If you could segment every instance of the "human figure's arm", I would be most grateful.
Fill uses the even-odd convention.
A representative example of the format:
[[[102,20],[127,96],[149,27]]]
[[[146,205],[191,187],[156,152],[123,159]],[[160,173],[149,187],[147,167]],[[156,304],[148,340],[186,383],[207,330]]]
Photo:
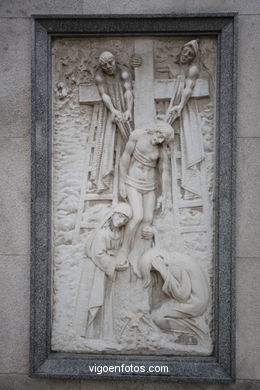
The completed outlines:
[[[164,258],[164,257],[160,255],[156,255],[152,260],[152,264],[151,262],[153,268],[160,273],[164,281],[167,277],[168,273],[168,264],[165,263]]]
[[[101,73],[97,72],[95,76],[95,80],[98,90],[103,102],[110,112],[111,112],[112,116],[112,121],[114,121],[118,120],[118,121],[122,120],[122,113],[114,107],[112,101],[110,97],[106,92],[104,86],[104,80]]]
[[[138,130],[135,130],[130,136],[126,144],[125,149],[120,159],[119,167],[120,171],[120,194],[124,199],[126,198],[126,194],[125,183],[129,167],[130,167],[131,157],[134,151],[135,147],[138,137]]]
[[[97,234],[93,240],[93,242],[91,248],[91,253],[87,253],[87,256],[89,256],[96,266],[104,272],[106,273],[106,274],[109,278],[113,278],[113,277],[115,270],[116,262],[115,264],[115,259],[114,257],[109,255],[107,249],[106,239],[104,231],[101,229]]]
[[[126,71],[124,71],[121,76],[123,82],[124,90],[125,90],[124,97],[126,104],[126,110],[123,114],[123,119],[127,121],[128,120],[132,121],[132,116],[133,100],[133,96],[131,84],[130,77],[129,73]]]
[[[185,79],[185,85],[181,96],[181,100],[179,104],[174,106],[170,111],[171,115],[176,117],[176,118],[180,116],[183,109],[186,104],[190,98],[192,94],[197,78],[198,80],[199,74],[199,70],[197,65],[191,65],[188,70],[187,75]]]
[[[187,271],[183,268],[176,265],[174,267],[172,266],[169,271],[166,277],[167,278],[163,278],[165,282],[162,288],[163,292],[179,301],[187,301],[191,294],[192,288],[191,280],[189,275]]]
[[[179,301],[186,301],[190,296],[192,287],[190,278],[188,272],[184,268],[177,265],[178,264],[170,266],[165,262],[164,257],[159,255],[155,257],[152,261],[152,265],[155,270],[159,272],[164,282],[162,289],[165,294],[172,298],[174,298]]]
[[[166,212],[167,202],[170,185],[170,170],[168,158],[168,154],[166,148],[166,146],[162,146],[160,151],[159,168],[160,175],[161,179],[161,186],[162,192],[160,197],[158,198],[157,205],[158,208],[161,207],[161,211],[163,215]]]

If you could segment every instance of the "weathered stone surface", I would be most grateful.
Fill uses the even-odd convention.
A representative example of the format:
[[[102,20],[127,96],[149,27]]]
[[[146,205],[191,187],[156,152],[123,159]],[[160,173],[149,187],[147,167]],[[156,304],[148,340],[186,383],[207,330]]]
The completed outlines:
[[[0,163],[1,169],[0,173],[1,187],[0,195],[1,213],[0,238],[0,254],[29,254],[30,220],[30,190],[29,186],[30,168],[30,151],[29,137],[25,138],[8,138],[2,137],[0,140]]]
[[[31,120],[30,115],[30,72],[31,52],[30,48],[31,42],[31,29],[30,20],[26,19],[2,19],[0,23],[0,34],[1,38],[0,45],[1,70],[0,77],[0,82],[1,86],[0,93],[0,114],[1,118],[0,131],[0,136],[12,137],[23,136],[29,133]]]
[[[32,379],[24,375],[0,375],[0,390],[29,390],[27,389],[34,390],[80,390],[80,381],[71,380],[37,379]]]
[[[244,139],[240,138],[238,145],[238,153],[237,160],[238,164],[237,175],[237,255],[240,257],[260,257],[260,227],[259,223],[260,217],[260,190],[259,186],[260,168],[260,138],[252,139]]]
[[[1,318],[0,337],[0,372],[7,373],[26,373],[28,369],[29,350],[28,346],[29,340],[29,273],[30,275],[29,257],[21,256],[0,256],[0,279],[1,291],[0,314]],[[4,388],[0,386],[0,389]]]
[[[209,323],[210,286],[202,271],[210,267],[212,256],[209,240],[213,228],[211,214],[213,207],[211,185],[202,186],[201,181],[212,182],[214,177],[212,157],[215,152],[213,144],[215,127],[212,120],[215,101],[199,84],[200,70],[197,64],[200,59],[200,47],[208,49],[209,73],[215,75],[216,43],[214,39],[151,39],[130,39],[126,41],[117,38],[104,41],[56,39],[53,53],[53,81],[55,88],[53,111],[53,238],[53,277],[54,293],[52,347],[54,351],[96,352],[166,355],[209,356],[213,349]],[[185,276],[178,282],[185,294],[169,292],[161,299],[161,285],[157,282],[153,291],[143,288],[152,268],[165,280],[174,280],[171,271],[178,267]],[[91,107],[86,106],[99,98],[91,94],[85,102],[87,111],[77,102],[78,88],[83,76],[75,65],[86,61],[85,75],[95,75],[96,87],[102,101]],[[166,107],[158,108],[155,91],[165,67],[179,78],[172,79],[168,94],[165,87],[169,81],[165,80],[161,97]],[[130,56],[134,49],[137,62],[140,55],[142,62],[135,70],[134,92],[131,86],[131,76],[126,70],[122,71],[120,67]],[[181,72],[186,72],[184,77],[188,80],[188,69],[197,69],[189,97],[181,90]],[[179,112],[181,134],[188,134],[173,142],[174,111]],[[173,313],[180,310],[192,323],[185,326]],[[171,175],[170,165],[179,167],[182,160],[182,184],[174,171]],[[205,171],[202,165],[204,158],[203,131],[211,143],[205,151]],[[86,224],[93,237],[88,239],[90,251],[83,251],[86,244],[85,228]],[[86,130],[87,144],[81,141],[82,127],[87,120],[90,125]],[[128,259],[140,280],[132,281]],[[180,64],[170,63],[167,59],[174,55],[180,55]],[[194,100],[207,99],[199,113]],[[159,229],[161,247],[153,239]],[[156,174],[156,167],[162,167],[162,180]],[[162,197],[161,213],[156,214],[156,199],[159,208]],[[123,138],[120,155],[118,132]],[[152,266],[159,254],[164,260]],[[194,332],[194,318],[199,316],[202,324],[196,323]],[[67,48],[66,63],[64,67],[64,42]],[[129,120],[134,110],[134,128]],[[101,254],[104,267],[96,260]],[[181,150],[180,156],[176,159],[175,150]],[[68,80],[68,73],[71,80],[78,80],[72,85]],[[168,143],[172,152],[165,153]],[[99,301],[99,290],[105,291]],[[96,53],[101,53],[99,59],[94,60]],[[165,120],[153,125],[160,117]],[[120,198],[127,198],[127,202],[119,202]],[[191,169],[196,166],[196,177]],[[150,302],[154,297],[157,307]],[[202,240],[198,250],[197,240]],[[92,262],[85,262],[86,255]],[[89,204],[94,196],[95,204]],[[165,263],[172,265],[167,270]],[[174,282],[169,288],[174,290]],[[91,189],[88,179],[91,176]],[[167,323],[162,319],[168,316]],[[114,56],[110,50],[117,52]],[[101,274],[100,280],[95,276]]]
[[[255,259],[237,259],[237,329],[236,333],[237,345],[237,377],[243,379],[260,379],[260,331],[260,306],[259,302],[260,292],[260,258]]]
[[[114,390],[149,390],[153,389],[164,390],[224,390],[259,390],[259,383],[251,381],[237,381],[236,383],[228,385],[228,384],[186,383],[157,382],[129,381],[110,382],[101,380],[93,382],[91,381],[82,381],[81,386],[81,390],[107,390],[105,389]]]
[[[83,0],[84,8],[84,13],[100,13],[104,14],[115,13],[171,13],[178,13],[182,12],[197,13],[202,12],[206,13],[213,12],[232,12],[237,11],[244,14],[260,12],[260,5],[258,1],[254,0],[249,3],[242,0],[232,0],[228,1],[224,0],[220,0],[217,2],[213,0],[209,0],[205,1],[201,0],[187,0],[181,1],[165,0],[161,2],[154,0],[129,1],[125,0],[102,0],[98,1],[92,0]]]
[[[82,13],[82,0],[77,0],[73,1],[69,0],[45,0],[41,1],[27,0],[13,0],[15,1],[2,0],[0,6],[0,16],[9,17],[14,17],[18,16],[21,17],[25,17],[29,16],[33,14],[73,14]]]
[[[31,379],[24,375],[2,375],[0,377],[0,390],[61,390],[120,390],[149,390],[153,389],[164,390],[172,390],[170,389],[179,390],[258,390],[260,382],[246,381],[238,381],[234,384],[229,385],[223,384],[177,383],[167,383],[135,381],[121,381],[117,382],[111,381],[97,381],[81,380],[83,381],[75,380],[39,379]]]
[[[81,381],[81,390],[88,390],[86,389],[93,390],[105,390],[109,388],[109,390],[125,389],[128,388],[129,390],[132,389],[138,390],[142,388],[143,384],[143,382],[137,382],[133,383],[128,381],[127,382],[123,381],[115,382],[117,381],[106,381],[102,380],[102,376],[101,375],[100,381],[96,381],[84,380]]]
[[[238,118],[238,135],[245,137],[259,137],[260,135],[259,127],[260,117],[259,103],[260,95],[260,53],[259,46],[260,24],[260,15],[255,15],[245,16],[241,15],[239,19],[239,34],[238,49],[239,53],[238,58],[238,80],[237,84],[238,106],[237,114]]]
[[[0,372],[24,372],[26,375],[0,374],[0,390],[21,390],[62,389],[67,390],[140,389],[145,390],[151,388],[185,390],[259,390],[260,382],[238,380],[236,384],[229,385],[211,384],[192,384],[140,382],[89,381],[45,380],[29,379],[26,374],[28,364],[29,290],[29,258],[22,256],[0,256],[0,282],[2,295],[0,312],[2,317],[0,331],[1,347]],[[23,19],[2,18],[0,26],[2,71],[0,101],[1,111],[1,135],[14,137],[27,135],[30,124],[30,29],[29,20]],[[1,206],[4,213],[1,223],[1,253],[27,252],[29,247],[29,191],[28,187],[29,167],[29,153],[27,141],[1,139]],[[256,333],[259,328],[259,319],[256,313],[259,274],[256,269],[259,265],[260,259],[238,259],[237,302],[237,376],[243,378],[259,378],[259,365],[256,353],[256,347],[259,342],[259,337]],[[238,222],[238,251],[240,256],[259,256],[260,251],[259,234],[259,191],[257,187],[259,179],[259,140],[239,140],[238,200],[237,204]],[[256,50],[259,33],[259,15],[239,17],[240,25],[239,41],[238,124],[239,136],[259,136],[259,112],[256,86],[259,79],[259,58]],[[221,12],[237,10],[247,14],[259,13],[260,4],[258,0],[248,2],[240,0],[220,1],[189,1],[177,2],[166,0],[162,3],[151,1],[128,2],[124,0],[100,1],[89,0],[84,2],[84,13],[103,13],[116,12],[120,13],[163,12]],[[75,2],[67,1],[13,1],[1,0],[0,12],[4,17],[26,16],[32,13],[74,13],[81,12],[81,1]]]

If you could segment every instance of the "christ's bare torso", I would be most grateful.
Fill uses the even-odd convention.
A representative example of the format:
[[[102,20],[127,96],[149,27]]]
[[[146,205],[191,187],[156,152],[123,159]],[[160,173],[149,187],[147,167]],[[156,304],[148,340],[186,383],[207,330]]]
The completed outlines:
[[[146,132],[141,134],[137,140],[135,146],[135,148],[131,157],[131,161],[128,172],[128,176],[137,180],[146,182],[155,183],[155,173],[156,175],[155,169],[160,153],[160,146],[151,144],[152,137],[152,133],[151,135]]]

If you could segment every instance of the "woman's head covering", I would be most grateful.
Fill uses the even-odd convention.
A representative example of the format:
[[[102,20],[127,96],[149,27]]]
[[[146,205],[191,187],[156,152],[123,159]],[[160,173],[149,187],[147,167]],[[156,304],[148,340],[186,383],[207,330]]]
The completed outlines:
[[[91,232],[86,243],[85,248],[87,256],[91,256],[91,247],[94,239],[99,230],[102,228],[115,213],[119,213],[124,215],[130,219],[131,219],[132,215],[132,210],[129,204],[125,202],[122,202],[118,203],[114,206],[110,208],[98,224],[96,228]]]
[[[188,46],[192,47],[195,53],[196,58],[199,54],[199,41],[197,40],[192,40],[190,41],[183,45],[185,46],[182,47],[186,47]]]
[[[121,202],[117,204],[112,208],[112,212],[111,216],[115,213],[119,213],[125,215],[129,220],[132,216],[132,210],[129,204],[124,202]]]

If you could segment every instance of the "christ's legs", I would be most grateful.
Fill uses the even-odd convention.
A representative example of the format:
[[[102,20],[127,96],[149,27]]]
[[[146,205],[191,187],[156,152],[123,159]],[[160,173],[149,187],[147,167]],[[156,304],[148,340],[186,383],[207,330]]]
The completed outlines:
[[[130,262],[133,268],[134,273],[138,276],[141,277],[139,269],[138,260],[146,250],[151,247],[153,232],[150,226],[152,222],[155,203],[155,192],[150,190],[147,194],[142,194],[136,189],[127,185],[126,187],[128,200],[133,212],[133,216],[127,225],[125,231],[123,245],[118,258],[118,264],[124,264],[127,258]]]
[[[132,218],[127,225],[125,230],[124,237],[123,247],[122,249],[128,252],[129,252],[133,245],[137,229],[143,219],[143,198],[142,194],[138,192],[135,188],[132,187],[127,185],[126,187],[127,197],[130,205],[132,209],[133,214]]]
[[[152,224],[154,213],[155,206],[156,200],[155,191],[149,191],[147,194],[143,195],[143,222],[144,226],[149,226]]]

